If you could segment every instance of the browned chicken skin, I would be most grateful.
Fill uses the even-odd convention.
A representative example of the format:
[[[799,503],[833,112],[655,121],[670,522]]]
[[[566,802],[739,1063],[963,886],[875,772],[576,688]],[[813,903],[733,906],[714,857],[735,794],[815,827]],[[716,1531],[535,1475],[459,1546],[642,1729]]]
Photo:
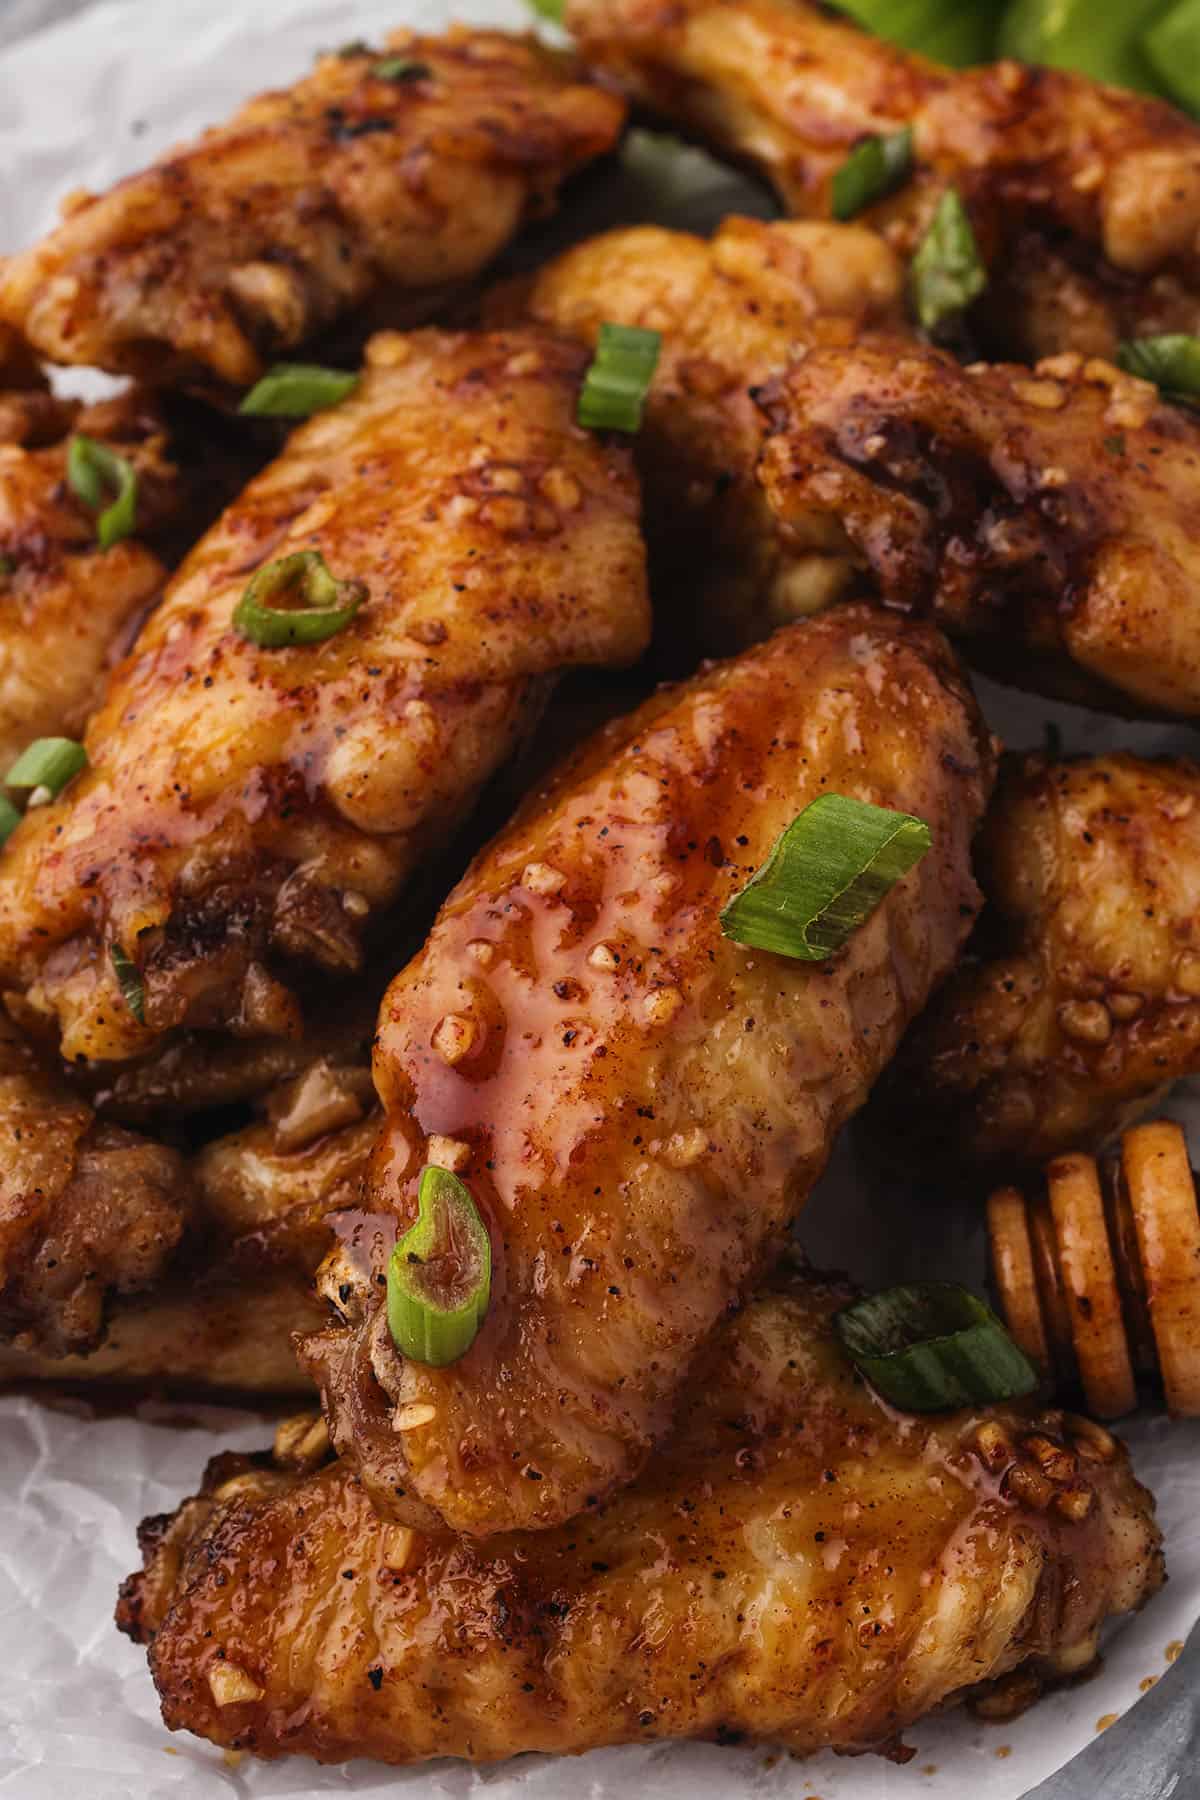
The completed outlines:
[[[289,87],[251,99],[232,119],[100,196],[72,195],[59,227],[41,244],[9,260],[0,272],[0,313],[52,362],[89,364],[170,381],[205,376],[241,386],[257,379],[268,361],[388,291],[413,314],[426,316],[440,292],[477,274],[528,216],[550,209],[561,181],[585,162],[614,146],[625,112],[619,99],[581,81],[570,62],[530,40],[458,28],[439,38],[397,32],[385,52],[321,56],[314,71]],[[413,66],[393,79],[378,72],[398,60]]]
[[[146,1569],[126,1582],[117,1615],[123,1630],[147,1643],[167,1725],[263,1756],[302,1752],[328,1762],[363,1755],[398,1764],[449,1755],[485,1763],[529,1750],[576,1753],[602,1745],[688,1737],[771,1741],[794,1750],[880,1751],[906,1760],[902,1734],[924,1714],[1017,1670],[1027,1690],[1090,1665],[1104,1618],[1142,1605],[1163,1579],[1152,1503],[1113,1437],[1084,1420],[1022,1404],[931,1418],[897,1415],[857,1379],[830,1330],[830,1314],[852,1296],[844,1287],[796,1281],[760,1298],[720,1331],[681,1404],[676,1434],[636,1482],[597,1513],[534,1539],[514,1533],[480,1544],[383,1522],[344,1462],[305,1475],[249,1458],[217,1458],[198,1497],[142,1528]],[[301,1467],[321,1448],[298,1420],[284,1434]]]
[[[1101,1142],[1154,1104],[1171,1082],[1200,1069],[1200,767],[1188,761],[1151,761],[1111,753],[1057,764],[1033,755],[1009,763],[981,838],[978,868],[988,899],[975,954],[952,977],[910,1035],[884,1086],[900,1132],[916,1119],[916,1136],[968,1157],[1039,1159]]]
[[[1151,714],[1200,715],[1200,581],[1193,515],[1200,467],[1200,426],[1189,413],[1161,402],[1154,386],[1072,353],[1044,362],[1034,371],[1011,365],[962,367],[942,352],[909,343],[880,341],[846,350],[814,350],[795,366],[773,394],[777,431],[767,444],[760,473],[773,509],[799,545],[827,545],[834,524],[889,606],[925,608],[993,674],[1077,700]]]
[[[61,1034],[65,1058],[121,1061],[151,1051],[175,1027],[218,1028],[248,1037],[295,1035],[301,1026],[291,972],[307,965],[342,975],[359,967],[366,928],[445,841],[541,707],[548,679],[567,666],[632,662],[649,636],[638,496],[628,451],[581,430],[574,419],[586,351],[531,331],[475,336],[434,332],[377,336],[356,394],[305,424],[193,551],[111,684],[85,738],[91,766],[54,802],[26,818],[8,844],[0,886],[0,972]],[[298,550],[319,550],[335,578],[363,582],[368,596],[347,627],[320,644],[261,648],[233,627],[232,614],[256,570]],[[140,970],[145,1024],[124,1003],[110,956],[116,944]]]
[[[706,650],[726,653],[754,641],[778,624],[816,610],[843,590],[850,571],[846,556],[793,552],[774,521],[754,475],[766,427],[753,392],[810,344],[851,342],[863,328],[902,324],[903,267],[878,235],[864,228],[808,221],[772,222],[730,216],[711,240],[650,226],[614,230],[565,252],[515,293],[503,289],[492,301],[492,313],[504,319],[525,315],[592,344],[606,320],[658,330],[664,341],[635,448],[645,495],[647,530],[655,582],[673,645],[687,632]]]
[[[180,1240],[192,1198],[183,1159],[170,1149],[96,1119],[93,1111],[39,1068],[10,1025],[0,1030],[0,1338],[56,1356],[93,1349],[100,1338],[106,1304],[112,1294],[134,1294],[152,1284]]]
[[[991,783],[991,750],[969,692],[936,632],[848,605],[661,694],[599,734],[522,808],[446,901],[424,949],[392,983],[381,1013],[374,1076],[386,1116],[366,1213],[349,1214],[323,1283],[348,1320],[307,1342],[301,1356],[324,1390],[336,1446],[360,1468],[375,1504],[407,1524],[445,1523],[468,1534],[556,1525],[631,1478],[668,1427],[692,1361],[724,1311],[756,1276],[823,1168],[836,1129],[862,1102],[912,1016],[951,966],[977,907],[969,844]],[[929,823],[934,848],[830,963],[816,965],[745,949],[722,935],[717,917],[802,807],[828,790],[914,813]],[[376,1276],[398,1226],[413,1215],[417,1172],[427,1162],[461,1171],[491,1229],[494,1265],[491,1305],[479,1337],[461,1361],[443,1370],[403,1360],[392,1346]]]
[[[991,324],[1010,355],[1078,347],[1111,356],[1118,338],[1159,329],[1195,330],[1200,316],[1200,128],[1161,102],[1061,71],[1006,62],[961,72],[938,68],[800,0],[568,0],[565,17],[585,57],[662,115],[765,175],[790,211],[809,217],[828,214],[832,177],[861,138],[913,128],[915,177],[868,215],[902,252],[914,249],[940,191],[953,184],[967,203],[988,260],[1010,302],[991,306]],[[1070,302],[1056,311],[1041,304],[1042,268],[1054,259]],[[1093,337],[1080,346],[1076,333],[1082,317]]]
[[[161,592],[168,574],[155,549],[143,540],[178,514],[185,500],[175,467],[167,460],[164,427],[153,406],[135,392],[85,408],[53,397],[40,385],[0,391],[0,775],[6,771],[25,746],[40,736],[78,737],[102,693],[105,675],[126,637]],[[76,431],[102,443],[130,461],[138,474],[137,534],[102,550],[96,542],[96,517],[71,490],[66,479],[68,443]]]

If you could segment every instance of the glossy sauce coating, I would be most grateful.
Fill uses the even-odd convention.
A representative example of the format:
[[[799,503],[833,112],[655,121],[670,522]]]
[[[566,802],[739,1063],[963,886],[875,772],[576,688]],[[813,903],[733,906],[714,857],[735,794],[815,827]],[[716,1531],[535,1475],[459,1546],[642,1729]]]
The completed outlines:
[[[866,215],[905,255],[915,249],[940,194],[953,184],[967,204],[997,288],[983,317],[1007,355],[1085,347],[1077,335],[1081,319],[1093,336],[1087,347],[1111,355],[1119,338],[1164,329],[1195,331],[1200,317],[1200,128],[1165,103],[1065,72],[1006,61],[960,72],[939,68],[801,0],[567,0],[567,21],[584,55],[661,115],[763,172],[789,210],[804,216],[828,215],[832,177],[861,138],[913,128],[914,178]]]
[[[931,610],[944,629],[967,642],[972,657],[998,676],[1074,699],[1135,712],[1200,715],[1200,581],[1194,531],[1195,492],[1200,472],[1200,426],[1187,411],[1161,402],[1156,389],[1106,363],[1070,353],[1029,368],[980,364],[965,368],[936,350],[896,341],[813,352],[794,367],[775,394],[776,434],[769,440],[760,472],[770,501],[799,544],[825,542],[835,521],[888,604]]]
[[[908,1039],[886,1086],[898,1129],[975,1159],[1038,1159],[1104,1141],[1155,1103],[1173,1082],[1200,1070],[1200,767],[1185,759],[1152,761],[1117,753],[1057,763],[1032,755],[1008,763],[980,840],[979,873],[988,898],[975,953],[956,971]]]
[[[767,424],[755,398],[758,389],[810,344],[852,342],[864,329],[902,325],[903,266],[878,235],[864,227],[809,221],[763,221],[727,216],[711,240],[649,225],[618,229],[586,241],[539,269],[531,283],[495,294],[489,310],[497,317],[527,316],[593,345],[603,322],[614,320],[662,333],[661,352],[634,447],[644,491],[647,535],[670,647],[683,667],[679,640],[695,639],[705,652],[727,653],[758,639],[778,625],[817,610],[843,592],[852,573],[847,557],[815,549],[797,554],[775,521],[754,475]]]
[[[606,445],[574,424],[585,351],[532,332],[473,336],[430,332],[376,337],[358,390],[344,403],[308,421],[193,551],[114,679],[86,737],[91,769],[17,829],[0,871],[0,972],[61,1030],[64,1057],[120,1061],[150,1049],[174,1026],[216,1027],[247,1036],[294,1036],[300,1027],[291,971],[304,964],[342,973],[359,967],[366,926],[450,833],[541,706],[547,679],[568,665],[632,661],[645,645],[649,625],[635,477],[625,448]],[[364,582],[368,598],[345,630],[317,645],[261,649],[232,626],[232,614],[256,570],[298,550],[318,550],[336,579]],[[109,955],[115,941],[142,972],[145,1024],[137,1023],[118,990]]]
[[[19,327],[45,357],[175,382],[200,376],[242,386],[256,380],[270,361],[387,293],[393,310],[427,318],[440,292],[475,275],[528,217],[550,209],[563,177],[615,144],[625,112],[619,99],[579,80],[569,61],[525,39],[457,27],[441,38],[396,32],[385,51],[321,55],[314,70],[291,86],[257,96],[231,119],[100,196],[76,193],[65,203],[62,223],[41,244],[8,260],[0,274],[0,317]],[[400,59],[421,74],[391,80],[377,71]]]
[[[382,1007],[373,1072],[386,1117],[369,1203],[378,1217],[338,1259],[326,1285],[353,1320],[309,1341],[302,1354],[324,1389],[336,1445],[361,1468],[375,1504],[410,1524],[439,1518],[469,1534],[558,1524],[630,1478],[668,1427],[696,1351],[761,1267],[822,1170],[836,1129],[862,1102],[904,1028],[952,965],[977,907],[969,844],[991,784],[991,750],[969,692],[937,633],[864,608],[842,607],[655,698],[593,739],[484,852],[446,902],[423,950],[393,982]],[[829,790],[918,815],[930,825],[934,847],[830,963],[812,964],[745,949],[722,935],[717,917],[800,810]],[[493,1236],[493,1298],[480,1335],[462,1360],[442,1371],[402,1360],[392,1348],[376,1279],[397,1224],[414,1216],[417,1175],[427,1161],[455,1169],[468,1184]]]
[[[117,1621],[149,1648],[167,1725],[267,1757],[300,1752],[331,1763],[353,1754],[398,1764],[449,1755],[484,1763],[531,1750],[574,1754],[597,1746],[685,1737],[769,1741],[802,1754],[823,1748],[909,1757],[901,1734],[931,1709],[966,1696],[1009,1715],[1048,1681],[1089,1667],[1105,1617],[1139,1606],[1162,1582],[1161,1556],[1150,1496],[1134,1481],[1123,1447],[1089,1422],[1023,1404],[928,1418],[894,1414],[858,1380],[834,1341],[829,1315],[853,1296],[847,1288],[794,1283],[758,1299],[721,1329],[682,1404],[677,1433],[638,1480],[598,1513],[534,1538],[514,1533],[480,1544],[383,1522],[344,1462],[304,1476],[234,1456],[213,1463],[202,1494],[142,1528],[146,1569],[124,1584]]]

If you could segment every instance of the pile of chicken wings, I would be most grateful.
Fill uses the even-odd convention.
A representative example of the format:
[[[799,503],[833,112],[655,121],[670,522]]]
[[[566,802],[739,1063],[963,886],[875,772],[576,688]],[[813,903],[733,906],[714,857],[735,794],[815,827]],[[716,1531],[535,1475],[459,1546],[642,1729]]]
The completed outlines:
[[[570,50],[472,28],[348,46],[102,196],[74,195],[45,240],[0,262],[0,762],[49,739],[82,747],[74,773],[22,794],[0,860],[0,1375],[293,1398],[271,1454],[219,1457],[174,1514],[146,1521],[117,1622],[146,1648],[167,1724],[261,1756],[494,1759],[688,1736],[907,1757],[905,1730],[949,1701],[1000,1718],[1093,1663],[1106,1620],[1144,1604],[1164,1578],[1153,1505],[1116,1437],[1048,1396],[923,1415],[890,1406],[848,1360],[833,1321],[856,1290],[803,1264],[791,1230],[845,1123],[865,1105],[920,1169],[1015,1166],[1102,1144],[1200,1065],[1200,764],[1004,752],[979,711],[969,671],[1132,718],[1200,719],[1200,421],[1116,359],[1123,340],[1200,331],[1200,129],[1162,103],[1015,62],[951,73],[797,0],[566,0]],[[932,844],[834,956],[808,962],[737,941],[720,921],[796,816],[830,793],[920,819]],[[530,227],[610,172],[631,116],[674,129],[765,179],[781,216],[725,219],[711,238],[634,223],[538,256]],[[387,1274],[430,1167],[465,1185],[487,1238],[491,1298],[464,1353],[425,1361],[397,1340]],[[919,326],[910,269],[947,194],[965,211],[988,277],[946,335]],[[659,336],[639,430],[589,429],[579,407],[605,325]],[[279,363],[345,371],[337,396],[282,424],[237,409]],[[838,220],[837,174],[864,141],[907,132],[908,178]],[[113,542],[78,473],[79,442],[136,478],[136,514]],[[46,365],[87,365],[129,378],[119,397],[85,408],[51,390]],[[268,597],[294,577],[332,628],[306,637]]]

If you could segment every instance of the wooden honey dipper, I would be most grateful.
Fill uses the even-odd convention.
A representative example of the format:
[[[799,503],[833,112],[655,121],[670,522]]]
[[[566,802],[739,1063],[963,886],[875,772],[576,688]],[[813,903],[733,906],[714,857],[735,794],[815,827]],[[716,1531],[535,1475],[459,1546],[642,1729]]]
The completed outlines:
[[[1057,1383],[1079,1382],[1091,1412],[1106,1419],[1121,1416],[1137,1405],[1136,1377],[1158,1375],[1169,1411],[1180,1416],[1200,1415],[1200,1208],[1183,1130],[1165,1119],[1125,1131],[1118,1156],[1102,1163],[1080,1152],[1054,1157],[1045,1167],[1045,1191],[1029,1198],[1014,1186],[1003,1187],[990,1196],[987,1209],[992,1271],[1008,1328],[1027,1355]]]

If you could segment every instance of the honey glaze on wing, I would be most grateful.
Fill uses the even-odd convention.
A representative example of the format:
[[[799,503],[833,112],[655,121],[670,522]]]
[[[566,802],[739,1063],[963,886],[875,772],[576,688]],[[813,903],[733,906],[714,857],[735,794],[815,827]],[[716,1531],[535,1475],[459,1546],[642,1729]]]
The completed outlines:
[[[862,608],[843,608],[662,695],[596,739],[527,805],[451,894],[422,952],[394,982],[382,1007],[374,1074],[387,1119],[373,1169],[371,1205],[411,1220],[421,1165],[450,1167],[467,1183],[493,1236],[492,1302],[478,1339],[460,1362],[440,1371],[397,1358],[378,1301],[378,1275],[325,1276],[351,1326],[310,1339],[303,1352],[324,1390],[338,1449],[359,1461],[377,1504],[414,1524],[439,1516],[470,1532],[556,1523],[630,1475],[668,1424],[692,1355],[771,1250],[821,1171],[836,1127],[858,1105],[933,982],[949,969],[975,906],[968,842],[990,779],[990,755],[968,697],[938,635]],[[804,805],[830,789],[919,814],[932,827],[935,849],[831,963],[814,965],[745,950],[722,935],[718,916]]]

